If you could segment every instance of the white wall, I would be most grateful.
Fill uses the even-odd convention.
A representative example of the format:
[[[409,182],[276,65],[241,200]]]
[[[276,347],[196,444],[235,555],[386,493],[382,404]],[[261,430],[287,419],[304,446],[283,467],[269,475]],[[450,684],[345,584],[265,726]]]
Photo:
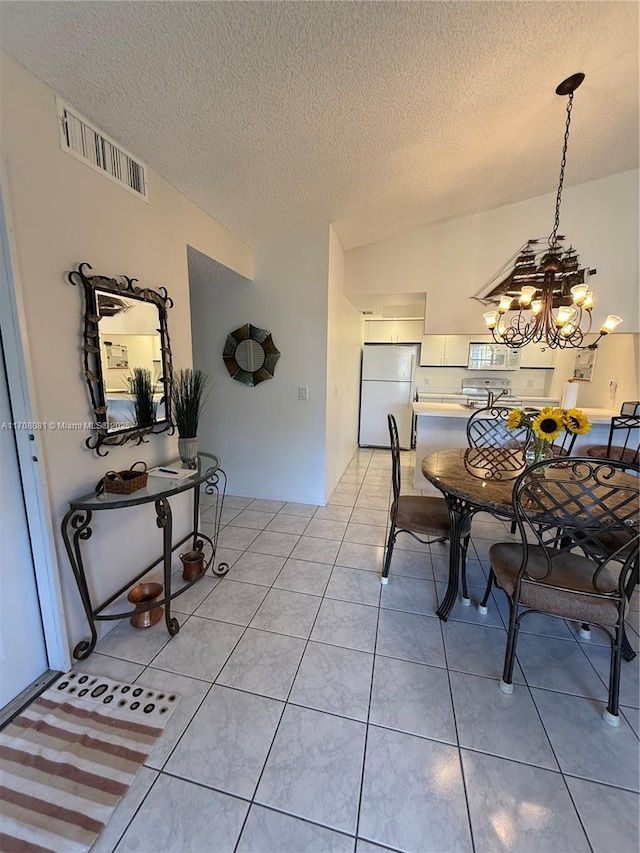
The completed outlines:
[[[579,381],[578,406],[587,408],[592,407],[608,408],[618,410],[623,402],[633,400],[640,400],[640,334],[613,334],[600,339],[597,351],[592,382]],[[556,368],[553,373],[552,388],[554,393],[561,393],[563,384],[567,379],[572,378],[576,354],[574,349],[556,352]]]
[[[83,293],[65,281],[65,273],[82,261],[90,261],[96,273],[109,275],[128,274],[153,289],[165,285],[176,305],[169,311],[169,327],[176,367],[191,364],[191,341],[186,246],[187,242],[248,276],[252,275],[252,251],[150,170],[148,204],[59,149],[54,92],[4,55],[0,56],[2,148],[7,177],[2,196],[12,212],[16,250],[14,273],[22,294],[34,379],[35,417],[41,421],[88,422],[95,420],[81,366]],[[90,491],[109,468],[126,468],[139,458],[152,466],[176,454],[177,437],[153,436],[148,444],[112,449],[105,460],[83,447],[88,430],[75,431],[40,431],[38,437],[40,462],[46,471],[54,529],[58,531],[69,499]],[[161,533],[156,526],[152,507],[116,512],[94,518],[92,539],[85,545],[90,581],[99,598],[121,586],[131,575],[161,553]],[[56,545],[71,647],[88,634],[80,601],[59,532]],[[178,527],[185,528],[186,504],[183,500],[176,519]]]
[[[482,317],[483,305],[471,298],[528,238],[548,237],[553,221],[555,197],[553,193],[483,213],[417,229],[392,239],[348,251],[345,258],[345,294],[426,293],[426,329],[428,333],[473,334],[485,331]],[[620,332],[640,332],[638,269],[639,241],[639,212],[638,169],[564,189],[560,233],[566,234],[580,255],[581,262],[599,271],[591,281],[596,299],[593,323],[598,326],[609,312],[625,318]]]
[[[229,479],[228,492],[234,494],[307,503],[324,503],[326,499],[325,472],[327,361],[327,290],[329,255],[329,235],[325,228],[290,237],[271,241],[254,250],[254,282],[231,276],[225,283],[218,267],[197,253],[189,252],[194,365],[208,372],[215,383],[199,429],[200,443],[219,455]],[[281,355],[273,378],[251,388],[231,379],[221,358],[227,334],[246,323],[270,330]],[[309,401],[298,401],[298,387],[308,386]]]
[[[470,378],[477,378],[479,373],[462,367],[432,367],[416,367],[413,383],[417,386],[428,386],[430,392],[454,393],[460,391],[463,380]],[[522,368],[514,371],[491,371],[490,376],[496,379],[510,379],[514,395],[535,396],[548,395],[554,371],[547,369],[530,369]]]
[[[327,339],[328,343],[326,428],[327,434],[326,457],[326,495],[331,495],[357,447],[359,386],[360,376],[361,346],[364,327],[364,318],[344,296],[344,251],[334,229],[330,226],[329,235],[328,303]]]

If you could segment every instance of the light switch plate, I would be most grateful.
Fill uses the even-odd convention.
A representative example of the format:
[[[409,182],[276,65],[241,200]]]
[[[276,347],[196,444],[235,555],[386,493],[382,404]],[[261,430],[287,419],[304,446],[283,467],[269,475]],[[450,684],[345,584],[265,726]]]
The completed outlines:
[[[308,401],[309,397],[309,391],[308,386],[298,386],[298,400],[303,401]]]

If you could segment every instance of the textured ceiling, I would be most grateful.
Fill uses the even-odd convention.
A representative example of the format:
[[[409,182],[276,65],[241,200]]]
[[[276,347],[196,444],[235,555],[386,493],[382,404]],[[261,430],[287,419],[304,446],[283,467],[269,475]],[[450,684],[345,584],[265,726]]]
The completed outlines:
[[[413,227],[485,210],[554,190],[557,183],[566,101],[553,93],[558,81],[581,69],[588,77],[576,95],[566,182],[576,184],[635,167],[638,161],[638,4],[628,2],[234,2],[0,2],[0,42],[6,51],[248,244],[333,222],[346,249],[379,240]]]

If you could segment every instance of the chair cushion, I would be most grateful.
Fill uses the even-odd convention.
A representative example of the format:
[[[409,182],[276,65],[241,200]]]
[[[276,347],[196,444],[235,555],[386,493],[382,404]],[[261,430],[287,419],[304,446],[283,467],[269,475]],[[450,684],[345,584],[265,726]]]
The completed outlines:
[[[617,446],[612,446],[609,454],[607,453],[608,445],[597,445],[586,448],[585,452],[588,457],[602,459],[610,459],[623,462],[627,464],[633,464],[638,462],[638,451],[633,448],[625,448]]]
[[[568,553],[561,553],[552,558],[552,571],[549,577],[534,583],[523,580],[520,590],[520,605],[579,622],[592,622],[612,627],[618,622],[618,601],[593,591],[592,579],[598,564],[584,556]],[[514,594],[516,579],[522,562],[523,546],[518,543],[496,543],[489,550],[490,562],[499,584],[510,597]],[[532,577],[542,577],[547,571],[547,563],[543,546],[529,545],[527,572]],[[599,577],[598,584],[601,591],[618,592],[617,578],[606,567]]]
[[[419,534],[450,538],[450,525],[449,512],[445,500],[434,496],[423,496],[401,495],[398,500],[397,527]],[[461,539],[469,535],[471,527],[470,519],[466,519],[461,532]],[[394,504],[391,508],[391,516],[393,516]]]

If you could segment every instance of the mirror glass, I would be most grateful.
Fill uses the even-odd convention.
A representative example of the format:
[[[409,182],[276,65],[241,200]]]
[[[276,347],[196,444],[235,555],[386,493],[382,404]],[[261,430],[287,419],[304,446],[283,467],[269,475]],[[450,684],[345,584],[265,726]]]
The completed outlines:
[[[85,305],[82,351],[83,369],[95,418],[85,445],[101,456],[108,455],[108,448],[132,442],[143,443],[150,434],[175,431],[171,419],[172,357],[168,326],[168,310],[174,303],[163,286],[156,290],[138,285],[137,279],[122,275],[117,278],[87,274],[92,268],[89,263],[83,262],[66,275],[71,285],[83,285]]]
[[[251,339],[247,339],[239,343],[235,351],[235,358],[242,370],[250,372],[258,370],[263,366],[265,359],[265,353],[261,344],[257,341]]]
[[[98,290],[96,294],[98,314],[100,318],[99,327],[100,358],[105,394],[107,431],[112,432],[140,425],[136,413],[133,385],[136,367],[147,370],[153,391],[153,401],[156,423],[166,419],[166,404],[164,400],[164,391],[159,311],[157,306],[131,297],[117,296]]]

